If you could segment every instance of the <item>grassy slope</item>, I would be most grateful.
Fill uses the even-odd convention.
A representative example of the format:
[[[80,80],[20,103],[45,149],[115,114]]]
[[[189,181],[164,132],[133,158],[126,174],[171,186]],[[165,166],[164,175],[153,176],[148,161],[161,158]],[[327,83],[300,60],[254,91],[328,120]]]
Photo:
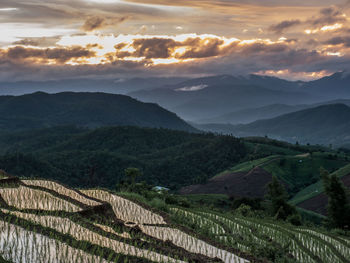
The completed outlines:
[[[220,173],[214,177],[229,173],[246,172],[257,166],[259,166],[274,159],[279,158],[279,155],[274,155],[270,156],[258,159],[245,162],[239,164]]]
[[[215,177],[228,173],[247,172],[255,167],[259,166],[268,172],[282,180],[287,184],[291,193],[295,193],[299,191],[303,188],[319,180],[319,170],[321,166],[330,171],[335,171],[346,165],[348,162],[342,157],[334,157],[334,155],[330,156],[329,153],[313,153],[312,155],[306,154],[300,154],[294,155],[295,151],[292,150],[293,155],[270,155],[270,156],[241,163],[216,175]]]
[[[306,200],[316,196],[321,193],[323,192],[323,188],[321,179],[319,181],[305,188],[299,192],[291,199],[291,203],[294,204],[298,204]],[[337,174],[340,178],[350,173],[350,164],[348,164],[334,172],[333,174]]]
[[[262,168],[281,179],[285,182],[291,187],[295,187],[299,188],[309,184],[319,179],[319,171],[320,167],[324,167],[326,169],[330,171],[334,171],[347,164],[346,160],[339,159],[335,159],[329,158],[328,154],[324,153],[314,153],[313,155],[301,157],[302,156],[292,156],[282,157],[262,165]]]

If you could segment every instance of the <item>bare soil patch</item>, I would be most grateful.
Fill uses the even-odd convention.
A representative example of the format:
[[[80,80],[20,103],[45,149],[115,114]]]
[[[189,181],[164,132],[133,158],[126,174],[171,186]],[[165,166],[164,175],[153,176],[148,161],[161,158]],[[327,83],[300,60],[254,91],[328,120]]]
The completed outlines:
[[[203,184],[192,185],[181,188],[179,192],[181,194],[226,194],[230,196],[245,197],[253,197],[262,198],[265,193],[265,187],[272,179],[272,175],[260,167],[256,167],[248,172],[229,173],[209,179],[207,183]]]

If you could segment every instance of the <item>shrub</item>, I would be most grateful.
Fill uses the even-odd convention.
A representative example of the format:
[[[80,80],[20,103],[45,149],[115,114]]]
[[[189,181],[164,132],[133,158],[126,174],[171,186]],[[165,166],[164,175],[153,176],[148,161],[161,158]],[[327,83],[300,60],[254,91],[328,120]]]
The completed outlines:
[[[254,212],[253,214],[252,208],[248,205],[243,204],[233,212],[235,212],[235,214],[243,216],[247,216],[248,217],[253,216]]]
[[[160,210],[167,212],[169,211],[167,204],[162,199],[158,198],[156,198],[152,199],[149,203],[149,205]]]
[[[301,214],[293,214],[289,216],[288,215],[287,220],[288,222],[294,225],[299,226],[302,224],[302,219],[300,215]]]

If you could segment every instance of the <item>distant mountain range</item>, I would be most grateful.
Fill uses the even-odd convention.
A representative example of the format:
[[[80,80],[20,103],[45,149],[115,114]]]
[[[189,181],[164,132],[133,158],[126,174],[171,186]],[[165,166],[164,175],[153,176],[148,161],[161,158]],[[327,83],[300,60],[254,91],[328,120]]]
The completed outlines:
[[[304,83],[301,88],[305,89],[308,93],[322,96],[328,100],[344,98],[350,98],[350,72],[338,72],[334,74],[317,80]]]
[[[191,79],[174,85],[170,85],[166,87],[137,91],[129,93],[129,95],[146,102],[154,102],[178,114],[183,118],[187,120],[200,122],[202,123],[206,121],[225,122],[231,118],[233,123],[247,123],[262,118],[271,118],[283,114],[307,108],[306,104],[313,104],[338,99],[350,99],[350,75],[345,72],[340,72],[318,80],[308,82],[296,81],[289,81],[267,76],[251,75],[244,77],[235,77],[228,75]],[[214,118],[218,118],[218,120],[211,120]],[[283,107],[279,104],[285,104]]]
[[[176,77],[163,78],[139,78],[123,79],[119,78],[113,79],[69,79],[45,81],[30,81],[8,82],[0,82],[0,95],[20,95],[33,93],[39,91],[50,93],[57,93],[70,91],[75,92],[102,92],[116,94],[125,94],[134,91],[152,89],[184,81],[186,80],[186,78]]]
[[[195,123],[204,124],[210,123],[231,124],[247,124],[258,120],[267,119],[273,118],[278,116],[290,113],[305,109],[311,108],[323,105],[334,104],[344,104],[350,107],[350,100],[344,99],[335,100],[329,101],[313,104],[290,105],[282,104],[274,104],[256,108],[251,108],[237,111],[219,116],[213,118],[197,120],[196,119]]]
[[[287,114],[271,119],[255,121],[249,124],[242,125],[220,124],[209,124],[197,125],[196,127],[204,130],[222,133],[232,134],[239,137],[256,136],[266,136],[277,139],[285,140],[290,142],[294,142],[316,144],[332,144],[337,146],[350,144],[350,107],[344,104],[328,104]]]
[[[245,109],[226,114],[212,118],[207,119],[195,120],[196,123],[210,123],[233,124],[245,124],[250,123],[257,120],[263,119],[267,119],[275,117],[292,112],[304,109],[309,107],[309,105],[297,105],[275,104],[264,106],[262,107]]]
[[[41,91],[48,93],[55,93],[68,91],[79,92],[100,92],[129,95],[144,102],[153,102],[177,114],[183,119],[202,123],[207,121],[222,123],[247,123],[260,119],[272,118],[280,115],[314,106],[318,103],[340,99],[350,99],[350,75],[346,72],[339,72],[329,76],[313,81],[290,81],[268,76],[255,75],[241,76],[222,75],[190,79],[181,77],[156,77],[123,79],[119,78],[109,79],[69,79],[63,80],[41,81],[0,82],[0,95],[21,95]]]
[[[209,118],[239,110],[255,107],[260,107],[278,103],[285,104],[313,103],[322,100],[316,96],[304,92],[299,88],[300,82],[291,82],[274,78],[257,76],[241,77],[236,77],[225,75],[211,77],[194,79],[177,84],[167,88],[160,88],[152,90],[146,90],[129,93],[129,95],[143,101],[154,102],[178,114],[183,118],[192,121],[200,119]]]
[[[102,93],[79,93],[67,92],[55,94],[49,94],[41,92],[19,96],[0,96],[0,130],[14,130],[38,128],[49,127],[61,125],[75,125],[85,127],[116,126],[123,126],[130,125],[134,126],[164,128],[194,132],[196,130],[173,113],[166,110],[155,104],[141,102],[124,95],[117,95]]]

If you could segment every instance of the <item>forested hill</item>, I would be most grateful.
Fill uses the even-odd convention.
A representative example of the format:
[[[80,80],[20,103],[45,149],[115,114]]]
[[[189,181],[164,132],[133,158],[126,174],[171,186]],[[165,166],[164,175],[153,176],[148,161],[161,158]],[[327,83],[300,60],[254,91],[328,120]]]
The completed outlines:
[[[196,131],[196,130],[173,113],[162,108],[156,104],[140,102],[127,96],[102,93],[80,93],[66,92],[54,94],[49,94],[41,92],[19,96],[0,96],[0,130],[16,130],[38,128],[49,127],[61,125],[74,125],[91,128],[96,127],[117,125],[122,126],[128,125],[144,127],[166,128],[175,130]]]
[[[143,175],[139,180],[145,180],[152,184],[165,186],[175,189],[184,185],[203,182],[208,178],[242,160],[247,156],[247,148],[244,142],[239,139],[229,136],[216,136],[212,134],[200,134],[162,129],[127,127],[108,127],[91,130],[72,127],[56,127],[47,129],[34,131],[13,133],[0,136],[0,146],[1,150],[0,167],[8,172],[19,176],[52,178],[73,186],[85,187],[90,186],[100,186],[112,188],[124,178],[124,170],[129,167],[136,167],[142,170]]]

